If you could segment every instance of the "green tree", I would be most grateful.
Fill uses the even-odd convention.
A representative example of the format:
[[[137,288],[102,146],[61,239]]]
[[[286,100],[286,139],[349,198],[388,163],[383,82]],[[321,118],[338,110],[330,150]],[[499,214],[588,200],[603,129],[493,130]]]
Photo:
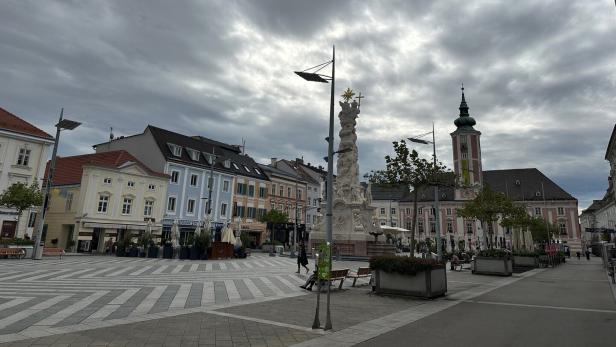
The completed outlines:
[[[463,208],[457,210],[458,216],[479,220],[483,231],[488,230],[490,241],[493,239],[494,230],[486,227],[496,221],[501,217],[511,216],[511,223],[519,217],[520,207],[516,207],[511,200],[501,193],[493,190],[487,185],[484,186],[474,199],[467,202]],[[487,240],[484,232],[484,241],[491,248],[493,244]]]
[[[30,186],[20,182],[18,182],[8,187],[0,196],[0,205],[17,210],[18,216],[17,231],[20,224],[23,211],[32,207],[41,205],[44,197],[37,183],[33,182]]]
[[[259,218],[259,222],[267,223],[269,227],[271,222],[270,239],[272,243],[272,250],[274,241],[273,237],[274,231],[274,225],[279,224],[283,224],[288,222],[289,218],[287,214],[276,210],[272,209]]]
[[[385,157],[386,165],[386,170],[373,171],[366,176],[372,183],[381,184],[398,185],[402,184],[407,186],[413,191],[413,216],[411,230],[411,250],[415,249],[415,233],[417,221],[417,212],[418,192],[430,186],[451,186],[455,185],[455,176],[453,172],[447,170],[445,166],[441,163],[421,158],[415,150],[409,150],[404,139],[393,143],[395,153],[394,157],[388,155]],[[414,252],[411,252],[411,257],[414,257]]]
[[[541,242],[547,242],[550,238],[550,236],[558,232],[557,227],[550,223],[546,223],[545,219],[538,217],[529,217],[529,227],[534,241]]]

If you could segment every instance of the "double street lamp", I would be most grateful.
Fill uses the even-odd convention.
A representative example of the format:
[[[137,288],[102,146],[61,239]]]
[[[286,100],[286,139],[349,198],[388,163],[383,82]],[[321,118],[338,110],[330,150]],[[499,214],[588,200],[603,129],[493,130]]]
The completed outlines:
[[[59,122],[55,125],[56,129],[56,135],[54,141],[52,156],[47,176],[44,195],[43,204],[41,210],[41,217],[39,220],[34,246],[32,260],[38,260],[42,259],[42,256],[44,244],[42,240],[42,236],[44,228],[44,220],[49,201],[49,196],[52,184],[60,135],[61,130],[72,130],[78,127],[81,123],[63,118],[63,109],[62,107]]]
[[[437,249],[437,257],[438,261],[442,261],[442,248],[440,228],[439,205],[439,195],[438,182],[435,181],[434,188],[434,210],[436,235]],[[435,171],[436,173],[437,161],[435,145],[435,137],[434,124],[433,122],[432,131],[423,135],[432,134],[433,140],[431,141],[421,139],[417,137],[412,137],[408,138],[409,141],[422,144],[433,144],[433,159]]]
[[[331,80],[330,116],[329,120],[328,151],[327,162],[328,162],[326,195],[327,193],[326,208],[326,234],[328,249],[328,262],[331,266],[332,247],[333,243],[332,237],[333,191],[333,159],[334,151],[333,147],[334,141],[334,100],[335,78],[335,46],[333,46],[332,55],[332,59],[326,62],[302,71],[296,71],[295,73],[307,81],[325,83]],[[326,315],[326,321],[324,329],[328,330],[332,329],[330,309],[330,298],[331,284],[328,280],[327,297],[326,304],[327,308]],[[331,76],[323,75],[317,72],[329,65],[330,63],[332,67]],[[314,70],[310,72],[307,71]]]

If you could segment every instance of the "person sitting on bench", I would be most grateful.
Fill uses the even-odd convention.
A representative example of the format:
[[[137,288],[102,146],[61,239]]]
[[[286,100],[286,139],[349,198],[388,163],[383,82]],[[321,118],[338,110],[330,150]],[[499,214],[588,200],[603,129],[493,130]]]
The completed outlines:
[[[452,258],[451,259],[450,266],[450,270],[455,270],[456,267],[460,264],[460,260],[456,254],[453,254]]]
[[[318,268],[315,268],[315,270],[313,272],[306,281],[306,283],[305,284],[300,286],[300,288],[312,291],[312,287],[315,283],[318,276]]]

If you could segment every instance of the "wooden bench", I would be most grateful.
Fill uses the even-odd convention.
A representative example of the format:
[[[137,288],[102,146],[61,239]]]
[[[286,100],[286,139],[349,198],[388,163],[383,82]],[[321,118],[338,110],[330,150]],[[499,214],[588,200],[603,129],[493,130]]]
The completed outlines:
[[[5,258],[12,257],[10,256],[15,257],[19,259],[25,257],[25,251],[21,248],[0,248],[0,257],[7,257]]]
[[[49,248],[45,247],[44,249],[43,247],[43,256],[59,256],[61,260],[62,258],[62,257],[65,253],[65,251],[63,249],[59,248]]]
[[[352,287],[354,287],[358,278],[367,278],[365,277],[371,278],[372,276],[372,272],[370,268],[368,267],[359,267],[357,271],[355,272],[350,272],[345,276],[348,278],[353,278],[353,282]]]
[[[330,276],[329,280],[331,284],[332,282],[336,281],[340,281],[340,285],[339,285],[338,289],[342,289],[342,287],[343,283],[347,276],[349,272],[349,269],[341,269],[337,270],[331,270],[330,272]]]

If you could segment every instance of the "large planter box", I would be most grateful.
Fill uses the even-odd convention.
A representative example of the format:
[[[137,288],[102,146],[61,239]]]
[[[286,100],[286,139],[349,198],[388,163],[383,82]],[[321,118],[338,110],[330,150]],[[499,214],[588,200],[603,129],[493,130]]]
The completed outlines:
[[[163,248],[163,258],[166,259],[172,259],[173,257],[173,248],[170,244],[168,245],[166,244]]]
[[[196,246],[194,246],[190,248],[190,260],[200,260],[203,252],[201,248]]]
[[[379,270],[375,270],[375,291],[379,294],[392,294],[412,296],[426,298],[433,298],[444,295],[447,291],[447,285],[446,272],[444,267],[421,272],[414,275],[404,275],[396,273],[389,273]]]
[[[23,257],[29,259],[32,258],[33,252],[33,248],[35,248],[31,245],[8,245],[8,248],[20,248],[24,250],[25,252],[25,256]]]
[[[159,251],[159,247],[157,246],[149,246],[148,249],[148,258],[158,258]]]
[[[482,257],[476,257],[474,261],[472,272],[474,274],[494,275],[505,276],[512,276],[512,262],[511,258],[504,258]]]
[[[539,267],[539,262],[538,257],[530,256],[515,256],[514,254],[513,259],[513,265],[517,267],[524,267],[535,268]]]

